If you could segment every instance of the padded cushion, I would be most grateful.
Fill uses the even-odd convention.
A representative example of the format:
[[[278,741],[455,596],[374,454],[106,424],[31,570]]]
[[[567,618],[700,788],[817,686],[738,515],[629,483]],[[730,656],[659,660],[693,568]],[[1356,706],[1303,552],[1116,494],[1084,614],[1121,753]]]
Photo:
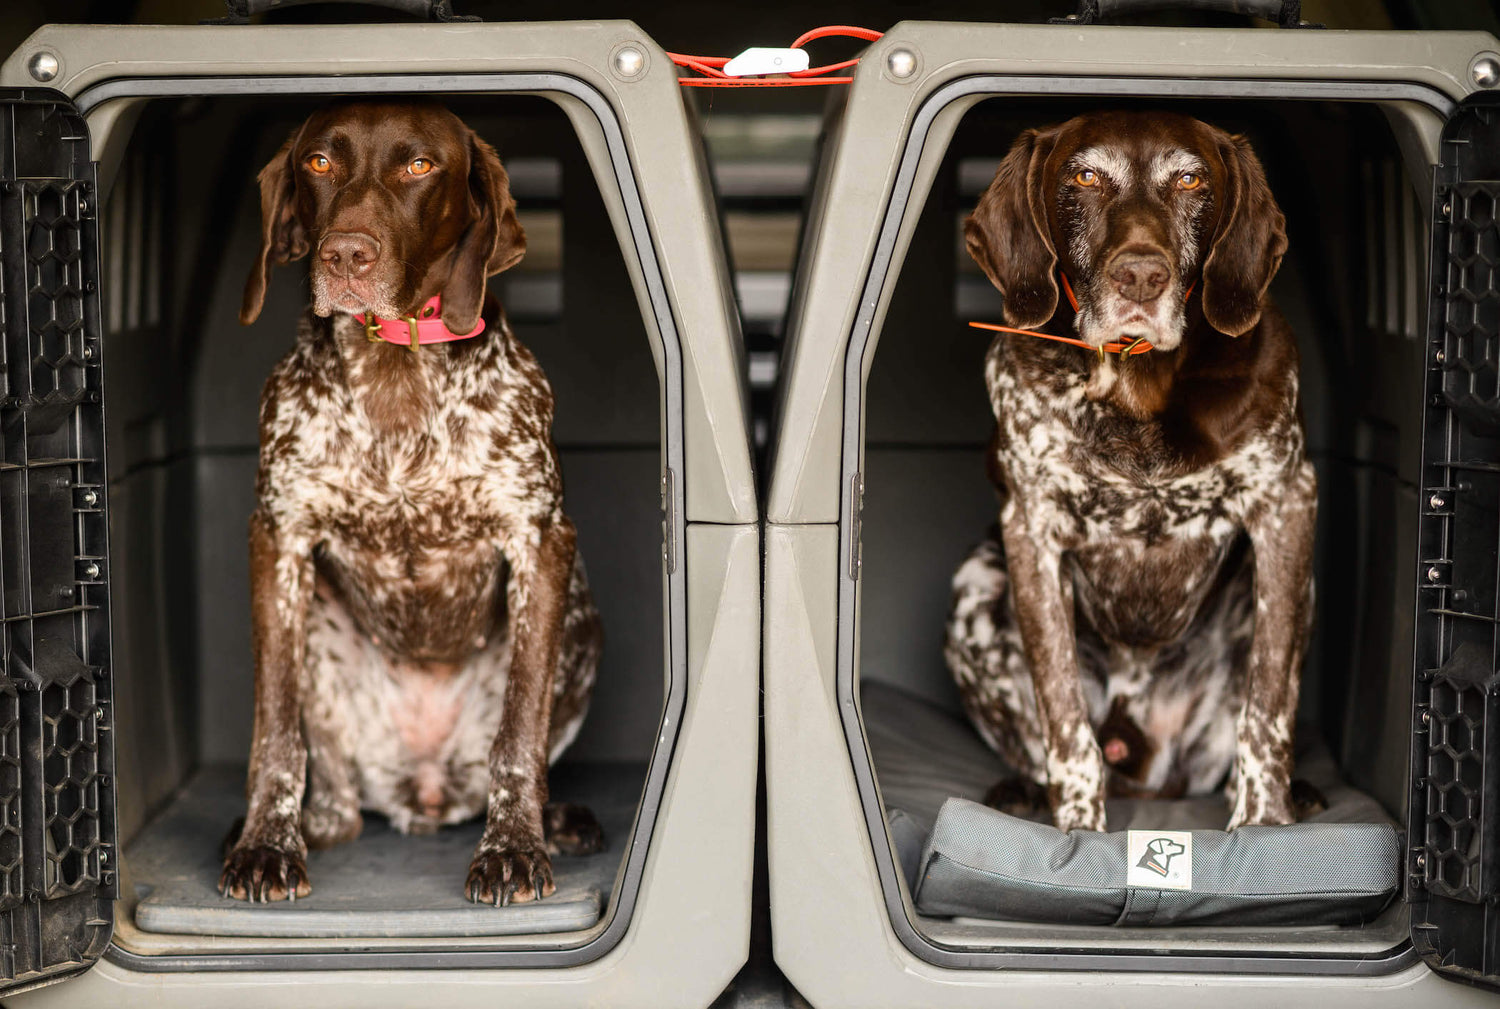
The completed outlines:
[[[1236,830],[1069,832],[1010,816],[962,798],[945,802],[918,863],[913,900],[922,913],[1094,925],[1221,924],[1245,925],[1354,924],[1375,919],[1399,886],[1400,843],[1392,824],[1302,823],[1279,827],[1243,827]],[[1190,884],[1181,889],[1150,885],[1167,871],[1179,872],[1190,866]],[[1171,857],[1153,854],[1152,845]]]
[[[1175,800],[1111,799],[1106,804],[1111,833],[1060,833],[1039,812],[1033,823],[979,805],[988,788],[1011,772],[962,717],[878,681],[865,681],[861,694],[861,711],[894,842],[918,910],[926,914],[1085,924],[1341,924],[1373,918],[1399,887],[1400,847],[1397,832],[1379,803],[1344,783],[1333,760],[1309,727],[1300,727],[1296,775],[1322,791],[1330,808],[1293,827],[1222,830],[1230,812],[1222,794]],[[1128,831],[1192,831],[1193,890],[1126,887]]]

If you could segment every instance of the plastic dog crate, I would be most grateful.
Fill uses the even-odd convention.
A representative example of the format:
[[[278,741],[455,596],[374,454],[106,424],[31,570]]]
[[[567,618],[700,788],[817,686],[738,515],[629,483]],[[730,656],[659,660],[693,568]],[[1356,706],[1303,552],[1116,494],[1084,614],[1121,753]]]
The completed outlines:
[[[1500,968],[1495,952],[1494,741],[1485,731],[1496,697],[1496,274],[1497,85],[1500,42],[1484,34],[901,23],[868,49],[847,95],[832,96],[794,291],[767,500],[765,693],[770,879],[775,958],[792,983],[815,1006],[1121,1005],[1474,1004],[1490,998],[1437,975],[1489,982]],[[910,855],[948,795],[980,800],[1003,771],[963,717],[941,653],[953,572],[998,516],[983,458],[994,422],[982,376],[988,340],[965,323],[1000,320],[1001,297],[965,254],[961,224],[1020,130],[1115,107],[1173,109],[1250,136],[1288,219],[1290,249],[1271,290],[1301,342],[1302,406],[1321,493],[1317,549],[1317,627],[1303,677],[1298,774],[1319,784],[1345,819],[1392,822],[1406,832],[1383,869],[1402,890],[1378,917],[1349,926],[1234,925],[1109,927],[924,914],[913,904]],[[1155,811],[1222,830],[1229,810],[1213,796]],[[1112,804],[1111,829],[1128,825]]]
[[[759,552],[740,339],[697,128],[666,55],[629,22],[576,24],[259,27],[47,27],[30,38],[0,69],[0,249],[5,363],[0,483],[5,644],[0,690],[0,992],[9,1004],[236,1006],[311,1000],[340,1005],[485,1004],[706,1006],[747,956],[758,735]],[[263,318],[247,330],[235,321],[240,289],[258,245],[257,171],[308,112],[338,95],[437,96],[501,152],[530,242],[526,259],[492,282],[518,335],[540,358],[558,399],[554,437],[607,643],[588,722],[552,775],[552,796],[591,803],[609,834],[605,854],[556,862],[557,896],[478,918],[477,934],[410,923],[432,909],[467,912],[461,893],[475,826],[404,839],[369,821],[360,841],[313,855],[315,915],[202,897],[217,879],[220,839],[242,807],[252,696],[246,522],[254,501],[259,387],[290,344],[307,297],[299,263],[275,274]],[[16,998],[16,991],[85,971],[78,978]]]

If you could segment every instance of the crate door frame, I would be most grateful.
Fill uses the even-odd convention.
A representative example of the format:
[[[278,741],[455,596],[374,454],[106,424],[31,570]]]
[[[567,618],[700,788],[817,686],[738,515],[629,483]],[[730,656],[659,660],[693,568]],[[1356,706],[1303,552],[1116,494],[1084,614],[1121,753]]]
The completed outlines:
[[[863,470],[865,389],[881,324],[899,273],[899,264],[943,154],[963,113],[982,100],[1020,96],[1244,99],[1416,103],[1447,121],[1456,106],[1449,97],[1426,85],[1399,81],[1220,78],[1187,79],[986,74],[960,78],[936,87],[910,117],[858,303],[845,345],[839,520],[836,692],[839,711],[890,926],[903,946],[919,959],[939,967],[978,970],[1000,969],[1375,976],[1408,968],[1418,957],[1411,943],[1404,940],[1378,956],[1290,956],[1275,951],[1145,955],[1092,949],[959,949],[934,942],[918,929],[888,832],[873,765],[864,737],[858,707],[858,603],[861,571],[860,514],[866,489]]]
[[[684,403],[681,338],[618,112],[595,86],[574,76],[556,72],[497,72],[460,74],[364,74],[334,77],[311,75],[263,77],[244,75],[204,78],[138,77],[107,80],[83,90],[69,104],[81,117],[113,100],[233,96],[323,97],[402,94],[446,95],[507,94],[540,96],[558,104],[573,123],[601,189],[610,184],[619,197],[625,220],[613,222],[628,231],[629,245],[622,240],[622,253],[638,265],[648,334],[658,355],[663,438],[663,564],[666,641],[663,711],[631,837],[622,842],[625,854],[603,927],[584,940],[561,941],[544,935],[491,950],[411,950],[368,952],[272,953],[226,957],[211,955],[139,955],[110,943],[101,952],[112,963],[138,972],[278,971],[388,968],[417,969],[562,968],[589,963],[611,952],[625,936],[632,920],[686,702],[687,676],[686,559],[675,546],[686,540]],[[48,91],[51,101],[69,103],[67,97]],[[97,282],[92,296],[98,333]],[[97,233],[92,248],[98,273]]]

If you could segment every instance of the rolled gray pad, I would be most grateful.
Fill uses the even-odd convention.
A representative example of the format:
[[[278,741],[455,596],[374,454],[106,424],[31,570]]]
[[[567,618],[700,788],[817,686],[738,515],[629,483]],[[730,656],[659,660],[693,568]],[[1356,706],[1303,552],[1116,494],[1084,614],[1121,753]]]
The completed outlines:
[[[1127,885],[1129,836],[1136,834],[1138,878],[1150,856],[1143,847],[1164,831],[1062,832],[1051,826],[1017,818],[968,800],[953,797],[942,805],[934,830],[922,852],[913,889],[916,908],[926,914],[1073,924],[1139,926],[1178,924],[1282,925],[1351,924],[1372,920],[1392,898],[1399,884],[1401,849],[1397,833],[1390,824],[1313,823],[1165,833],[1191,842],[1163,841],[1153,850],[1166,851],[1172,870],[1178,881],[1190,870],[1188,889]]]

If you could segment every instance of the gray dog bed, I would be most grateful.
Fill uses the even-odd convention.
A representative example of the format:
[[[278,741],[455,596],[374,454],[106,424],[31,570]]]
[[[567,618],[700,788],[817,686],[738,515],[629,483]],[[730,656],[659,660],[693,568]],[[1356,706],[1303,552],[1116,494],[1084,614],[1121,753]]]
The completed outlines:
[[[988,788],[1011,772],[961,718],[891,686],[869,681],[862,689],[861,710],[896,849],[919,912],[932,915],[1097,925],[1210,924],[1345,924],[1373,920],[1399,888],[1400,840],[1380,804],[1343,782],[1328,751],[1304,732],[1300,741],[1296,774],[1321,790],[1330,808],[1295,826],[1223,831],[1229,810],[1221,795],[1175,800],[1111,800],[1106,804],[1111,833],[1056,831],[1040,813],[1034,821],[1019,819],[979,805]]]
[[[215,888],[221,868],[220,843],[234,819],[244,813],[243,767],[210,767],[199,773],[173,804],[144,831],[127,852],[140,899],[134,921],[142,931],[200,935],[272,937],[452,937],[564,932],[590,928],[599,918],[624,850],[641,790],[644,769],[636,765],[585,765],[555,769],[550,782],[553,798],[589,805],[605,830],[607,849],[594,856],[552,859],[557,892],[544,900],[500,908],[470,903],[462,893],[469,862],[484,825],[478,821],[443,829],[429,836],[402,836],[377,816],[367,814],[362,836],[349,844],[310,853],[308,863],[314,893],[300,900],[252,905],[222,897]]]

